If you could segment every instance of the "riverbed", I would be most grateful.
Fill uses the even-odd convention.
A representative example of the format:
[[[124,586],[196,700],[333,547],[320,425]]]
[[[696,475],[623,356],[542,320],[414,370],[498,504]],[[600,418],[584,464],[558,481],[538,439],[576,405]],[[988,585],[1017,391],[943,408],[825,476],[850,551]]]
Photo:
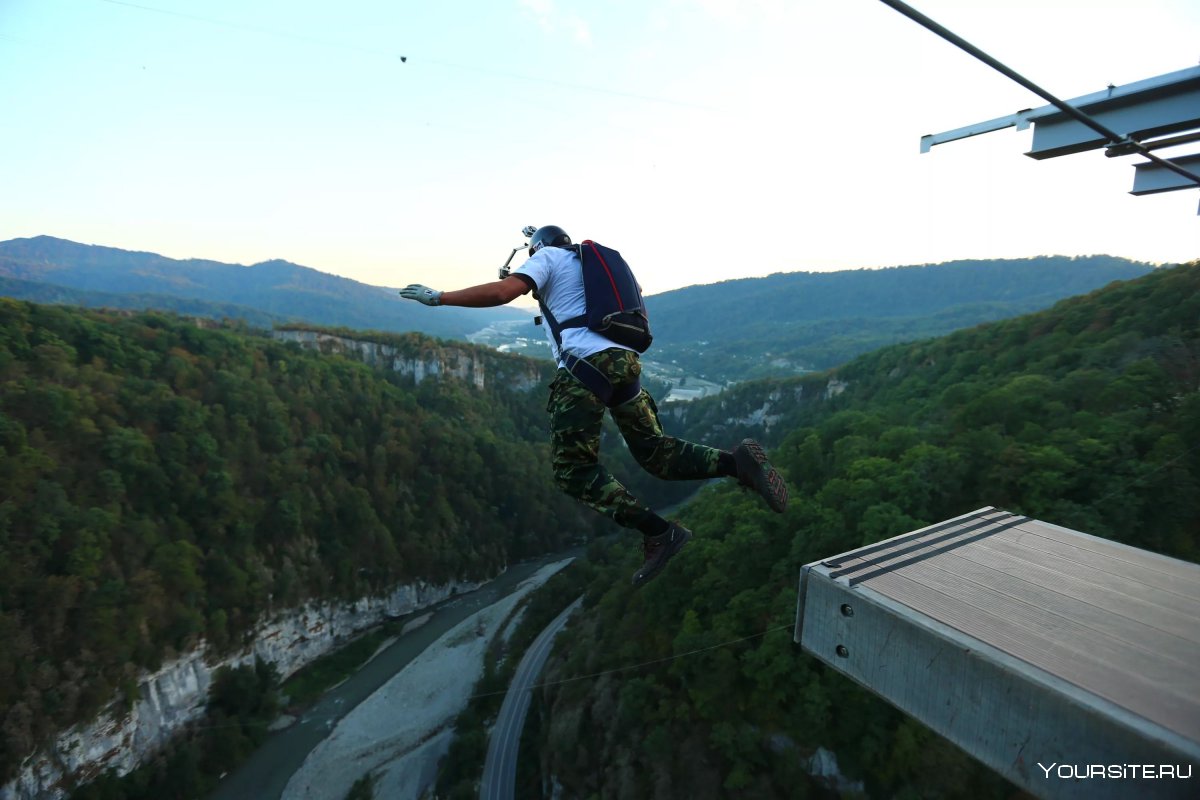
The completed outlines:
[[[383,735],[390,737],[425,726],[422,735],[404,741],[420,744],[402,755],[409,767],[381,772],[381,778],[389,782],[387,795],[380,786],[377,797],[417,796],[401,785],[402,779],[415,786],[427,785],[433,776],[429,767],[450,743],[448,724],[438,723],[449,707],[434,696],[427,701],[412,699],[417,706],[404,713],[377,711],[381,706],[372,701],[360,714],[357,708],[413,665],[409,678],[425,675],[432,680],[438,677],[428,664],[438,664],[436,653],[418,663],[418,659],[435,643],[443,641],[437,649],[452,651],[440,670],[447,673],[466,672],[452,667],[472,649],[487,646],[471,640],[491,639],[499,622],[492,622],[494,614],[485,614],[453,633],[465,620],[519,592],[526,595],[573,558],[582,555],[583,547],[512,566],[503,574],[480,589],[438,604],[428,622],[397,639],[346,681],[326,693],[289,728],[276,732],[237,770],[224,778],[210,800],[277,800],[311,754],[353,714],[354,721],[339,732],[338,743],[324,751],[332,754],[362,739],[353,733],[368,719],[385,721]],[[478,650],[478,662],[464,689],[445,686],[444,691],[461,693],[462,704],[482,669],[482,650]],[[353,777],[338,794],[290,794],[286,797],[342,798],[353,782]],[[403,702],[402,681],[388,695],[393,703]],[[392,738],[393,746],[408,747],[400,739]],[[412,691],[422,693],[418,681],[412,682]],[[458,638],[461,647],[449,648],[450,643]],[[288,792],[304,791],[299,783]],[[481,624],[485,635],[476,635]],[[348,778],[353,770],[340,771]],[[383,769],[382,761],[372,769]],[[543,571],[558,565],[546,575]],[[405,794],[390,794],[393,789]]]

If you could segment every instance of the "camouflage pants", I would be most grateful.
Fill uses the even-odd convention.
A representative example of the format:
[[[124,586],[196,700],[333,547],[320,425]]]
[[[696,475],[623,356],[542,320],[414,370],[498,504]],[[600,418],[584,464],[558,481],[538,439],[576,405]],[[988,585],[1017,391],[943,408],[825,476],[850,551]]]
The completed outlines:
[[[548,405],[552,438],[552,463],[556,482],[565,492],[625,527],[638,529],[658,516],[631,495],[598,460],[602,424],[606,408],[587,388],[561,367],[551,384]],[[706,479],[718,476],[719,450],[664,435],[655,402],[644,389],[631,400],[609,410],[636,461],[649,473],[666,480]],[[615,386],[628,385],[639,378],[641,369],[638,353],[619,349],[608,349],[585,359],[602,371]]]

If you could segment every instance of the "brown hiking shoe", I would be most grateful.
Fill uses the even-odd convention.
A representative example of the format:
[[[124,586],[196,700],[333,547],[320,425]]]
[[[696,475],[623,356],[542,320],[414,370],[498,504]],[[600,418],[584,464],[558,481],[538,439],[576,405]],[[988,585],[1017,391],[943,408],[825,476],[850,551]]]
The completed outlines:
[[[737,478],[739,483],[758,492],[774,512],[783,513],[786,509],[788,498],[788,490],[782,475],[770,464],[762,447],[753,439],[745,439],[732,451],[737,467]]]
[[[656,536],[644,536],[643,545],[645,560],[640,569],[634,574],[632,582],[635,587],[641,586],[662,571],[668,562],[692,537],[691,531],[672,521],[668,530]]]

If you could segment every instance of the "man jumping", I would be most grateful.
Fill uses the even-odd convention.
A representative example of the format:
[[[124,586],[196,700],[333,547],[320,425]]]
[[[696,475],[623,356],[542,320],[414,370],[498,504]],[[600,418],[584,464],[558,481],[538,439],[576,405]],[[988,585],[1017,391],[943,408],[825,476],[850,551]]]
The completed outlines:
[[[586,327],[561,328],[561,346],[547,326],[558,370],[551,384],[549,403],[554,478],[561,489],[622,526],[642,532],[645,561],[632,578],[636,587],[657,575],[693,535],[678,522],[665,520],[635,498],[598,462],[602,422],[607,407],[638,464],[651,474],[665,480],[691,480],[730,477],[758,492],[774,512],[783,513],[788,499],[787,485],[757,442],[747,438],[730,452],[664,435],[654,400],[640,385],[641,364],[638,353]],[[441,292],[417,283],[400,291],[401,296],[431,306],[489,307],[503,305],[532,290],[553,319],[566,320],[585,314],[586,308],[580,253],[564,230],[556,226],[540,227],[529,240],[529,259],[504,279],[455,291]],[[573,355],[604,375],[617,398],[634,392],[630,398],[609,407],[567,368],[566,355]]]

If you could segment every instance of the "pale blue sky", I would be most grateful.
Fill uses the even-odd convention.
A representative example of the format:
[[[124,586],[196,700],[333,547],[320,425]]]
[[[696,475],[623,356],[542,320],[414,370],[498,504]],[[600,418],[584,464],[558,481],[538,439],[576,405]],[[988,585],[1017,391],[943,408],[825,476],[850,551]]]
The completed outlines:
[[[1132,198],[1133,159],[1107,159],[1099,152],[1039,162],[1023,156],[1031,134],[1001,131],[919,153],[919,137],[1045,103],[876,0],[737,2],[733,0],[499,0],[492,2],[181,0],[0,0],[0,239],[47,234],[89,243],[240,263],[281,258],[369,283],[396,286],[419,281],[445,290],[491,279],[525,224],[555,224],[623,250],[648,292],[780,271],[845,269],[973,258],[1106,253],[1159,262],[1200,258],[1200,191]],[[1195,65],[1200,59],[1200,3],[1190,0],[970,0],[914,0],[914,6],[1065,99]]]

